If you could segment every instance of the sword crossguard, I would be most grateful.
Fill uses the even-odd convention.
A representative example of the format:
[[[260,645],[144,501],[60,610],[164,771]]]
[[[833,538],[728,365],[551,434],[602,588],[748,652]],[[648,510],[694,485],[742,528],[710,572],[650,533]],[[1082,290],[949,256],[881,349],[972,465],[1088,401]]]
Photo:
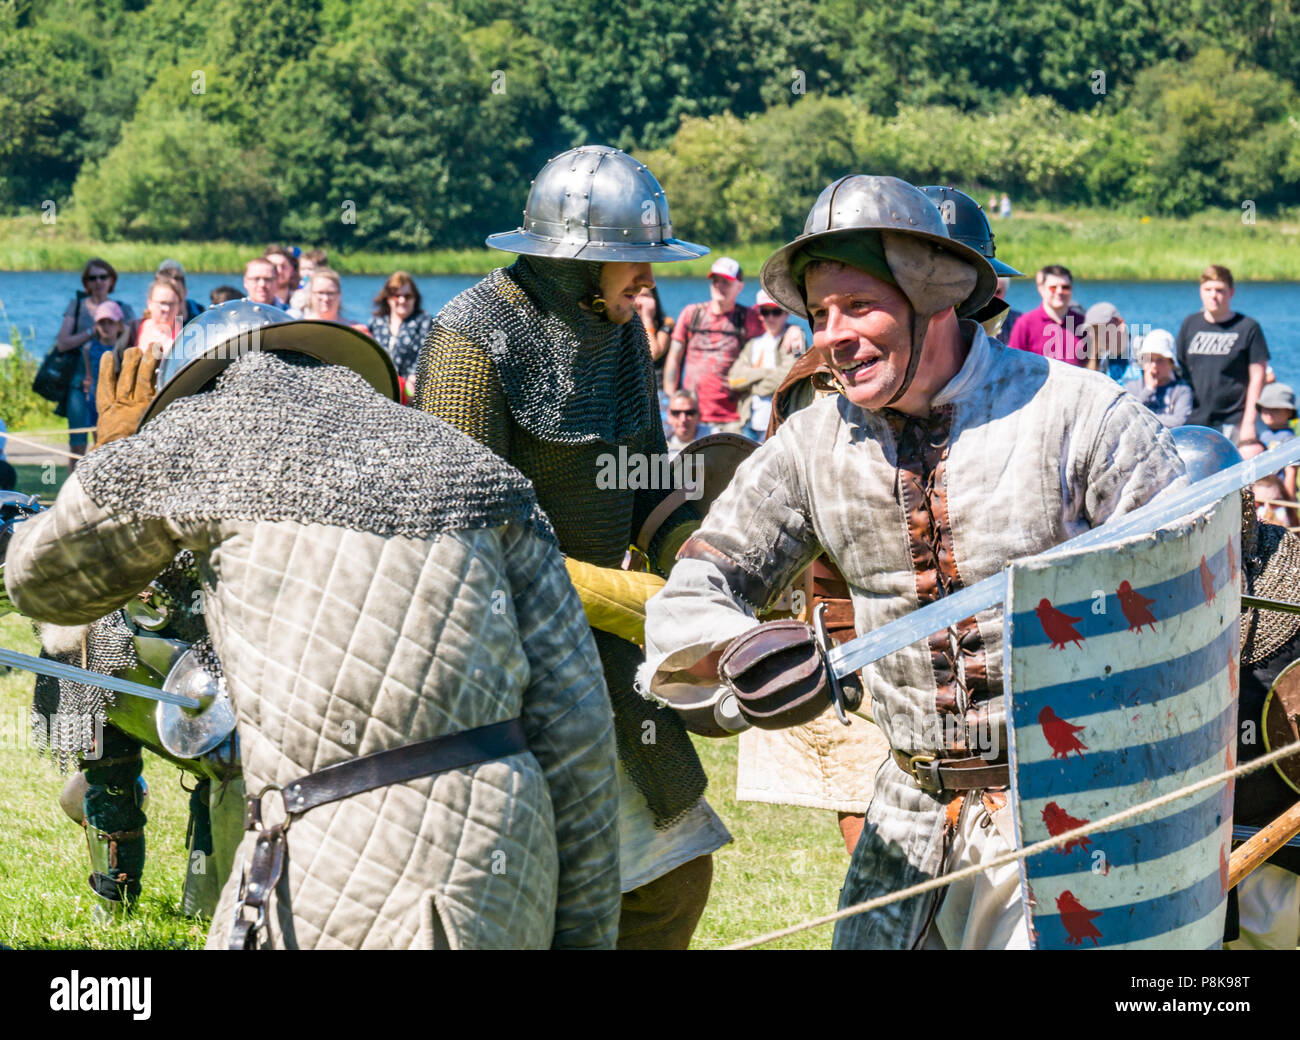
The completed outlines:
[[[821,654],[827,677],[829,690],[833,706],[838,719],[845,726],[852,725],[847,712],[855,711],[860,706],[862,699],[862,691],[855,678],[850,679],[846,682],[837,677],[830,665],[828,655],[833,646],[825,621],[826,602],[819,602],[813,612],[813,625],[815,641]]]

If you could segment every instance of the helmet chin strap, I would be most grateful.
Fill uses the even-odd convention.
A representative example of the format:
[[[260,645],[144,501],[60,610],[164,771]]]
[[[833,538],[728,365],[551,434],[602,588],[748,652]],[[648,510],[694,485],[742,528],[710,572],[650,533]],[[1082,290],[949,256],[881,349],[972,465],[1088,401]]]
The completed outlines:
[[[915,377],[923,351],[925,335],[929,324],[928,320],[921,329],[918,334],[916,309],[910,309],[909,330],[911,343],[908,362],[903,381],[896,392],[887,403],[886,407],[892,406],[902,398],[908,391]]]

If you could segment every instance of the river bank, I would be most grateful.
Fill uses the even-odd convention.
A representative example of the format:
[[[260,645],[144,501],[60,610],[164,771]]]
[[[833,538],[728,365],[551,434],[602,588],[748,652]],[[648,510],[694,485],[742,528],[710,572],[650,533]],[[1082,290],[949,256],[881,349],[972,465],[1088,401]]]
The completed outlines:
[[[1257,216],[1254,223],[1244,223],[1242,211],[1210,210],[1186,219],[1144,217],[1101,210],[1038,211],[1021,209],[1010,219],[992,221],[999,257],[1029,273],[1046,263],[1062,263],[1081,279],[1152,281],[1194,280],[1206,263],[1223,263],[1234,271],[1239,281],[1292,281],[1300,274],[1300,210]],[[43,224],[39,216],[0,217],[0,271],[78,271],[89,256],[102,256],[121,271],[153,271],[161,258],[175,258],[193,273],[239,271],[247,259],[261,251],[258,246],[227,242],[102,242],[82,232],[68,217],[53,225]],[[487,248],[396,253],[330,249],[330,265],[347,274],[385,275],[401,268],[414,274],[481,275],[502,264],[503,254]],[[744,268],[754,273],[779,242],[713,247],[738,259]],[[711,259],[673,264],[673,275],[703,275]]]

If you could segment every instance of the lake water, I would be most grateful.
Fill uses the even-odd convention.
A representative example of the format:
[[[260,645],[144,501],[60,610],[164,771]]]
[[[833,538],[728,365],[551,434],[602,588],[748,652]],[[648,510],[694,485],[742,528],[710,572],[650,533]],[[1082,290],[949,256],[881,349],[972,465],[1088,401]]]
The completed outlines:
[[[9,339],[9,325],[14,325],[36,354],[44,354],[57,334],[63,311],[79,284],[78,272],[0,272],[0,341]],[[1078,281],[1074,297],[1084,308],[1101,300],[1113,303],[1130,326],[1149,325],[1176,333],[1184,317],[1200,307],[1196,282]],[[1259,320],[1265,333],[1279,380],[1300,382],[1300,283],[1258,283],[1239,286],[1232,307]],[[367,321],[372,311],[371,301],[385,282],[383,276],[353,275],[342,278],[344,315],[356,320]],[[664,309],[676,316],[686,304],[709,298],[704,278],[673,278],[657,274]],[[478,280],[476,276],[444,276],[417,277],[425,309],[433,313],[459,292]],[[128,272],[120,276],[114,296],[141,312],[152,275]],[[242,286],[242,274],[193,274],[187,282],[191,297],[206,306],[211,290],[220,285]],[[1017,310],[1028,311],[1040,302],[1032,279],[1014,279],[1007,298]],[[754,272],[740,298],[743,303],[752,303],[759,284]]]

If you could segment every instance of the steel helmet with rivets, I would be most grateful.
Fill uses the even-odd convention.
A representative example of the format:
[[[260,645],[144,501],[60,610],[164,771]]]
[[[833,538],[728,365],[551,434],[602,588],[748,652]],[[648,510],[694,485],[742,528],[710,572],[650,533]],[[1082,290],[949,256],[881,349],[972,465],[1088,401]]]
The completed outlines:
[[[587,145],[567,151],[551,159],[531,183],[522,226],[513,231],[494,234],[485,239],[488,246],[510,252],[539,256],[606,262],[666,262],[693,259],[706,255],[709,248],[674,238],[665,192],[646,165],[613,147]]]
[[[950,237],[979,251],[988,260],[999,277],[1023,277],[1022,273],[996,257],[993,231],[987,216],[977,200],[957,189],[945,186],[921,186],[921,190],[939,210],[948,228]]]
[[[911,350],[903,380],[888,404],[893,405],[906,393],[916,375],[930,319],[951,306],[960,317],[973,316],[995,293],[998,275],[982,252],[952,238],[939,211],[922,190],[895,177],[857,174],[839,178],[822,191],[809,214],[802,234],[767,258],[760,273],[761,286],[783,307],[810,321],[803,281],[794,275],[794,262],[809,245],[822,240],[848,238],[866,233],[878,234],[886,262],[895,282],[911,306]]]

